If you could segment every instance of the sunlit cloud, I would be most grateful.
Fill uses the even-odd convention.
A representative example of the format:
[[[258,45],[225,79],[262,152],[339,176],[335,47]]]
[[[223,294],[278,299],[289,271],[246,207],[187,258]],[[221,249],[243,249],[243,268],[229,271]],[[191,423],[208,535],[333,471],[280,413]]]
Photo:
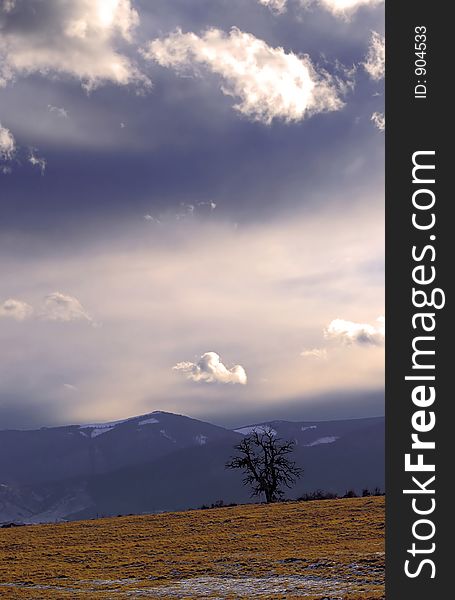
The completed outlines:
[[[33,307],[23,301],[11,298],[4,301],[0,306],[0,318],[8,318],[13,319],[17,321],[23,321],[27,319],[32,316],[33,312]]]
[[[373,81],[378,81],[384,78],[385,72],[385,37],[375,31],[372,31],[368,51],[364,62],[362,63],[365,70]]]
[[[33,2],[26,0],[9,1],[0,5],[0,86],[5,85],[18,77],[36,73],[46,76],[68,75],[80,80],[86,89],[92,89],[106,82],[122,85],[131,84],[149,86],[150,82],[129,57],[120,50],[121,46],[132,41],[134,30],[139,23],[139,17],[130,0],[73,0],[69,2],[56,2],[52,0]]]
[[[36,155],[36,150],[34,149],[30,149],[29,154],[28,161],[31,165],[37,167],[40,171],[42,176],[43,175],[44,175],[47,163],[45,159]]]
[[[287,3],[287,0],[258,0],[260,4],[261,4],[269,8],[274,12],[278,14],[285,12]]]
[[[337,340],[348,345],[353,344],[366,345],[379,345],[383,344],[385,336],[385,324],[384,317],[378,317],[377,321],[377,325],[373,325],[365,323],[359,323],[342,319],[335,319],[331,321],[326,330],[325,334],[328,339]]]
[[[377,129],[382,132],[385,130],[385,117],[383,113],[379,112],[374,112],[371,116],[371,120]]]
[[[358,9],[365,7],[374,7],[382,4],[385,0],[299,0],[303,6],[310,6],[317,3],[322,8],[332,13],[334,16],[346,19],[350,18]]]
[[[61,118],[68,118],[68,113],[66,109],[62,107],[59,107],[48,104],[48,110],[51,114],[52,113]]]
[[[9,129],[5,127],[0,123],[0,160],[11,160],[15,153],[16,149],[16,145],[14,137]]]
[[[221,92],[238,100],[234,108],[249,119],[269,124],[276,118],[287,122],[298,121],[318,113],[340,110],[344,106],[341,96],[341,87],[336,79],[323,70],[318,72],[308,56],[299,56],[280,47],[271,47],[264,41],[249,33],[233,28],[228,34],[218,29],[210,29],[200,36],[194,33],[184,33],[179,29],[165,38],[152,40],[143,52],[144,57],[179,73],[191,72],[200,75],[200,67],[221,77]]]
[[[239,384],[246,385],[247,381],[247,376],[244,368],[240,365],[236,365],[228,369],[222,362],[219,355],[214,352],[206,352],[200,358],[197,363],[189,362],[181,362],[176,364],[172,369],[183,372],[190,380],[195,382]]]
[[[46,296],[41,313],[41,317],[45,320],[62,322],[81,321],[87,321],[93,323],[93,319],[85,309],[81,303],[77,298],[59,292],[55,292]]]

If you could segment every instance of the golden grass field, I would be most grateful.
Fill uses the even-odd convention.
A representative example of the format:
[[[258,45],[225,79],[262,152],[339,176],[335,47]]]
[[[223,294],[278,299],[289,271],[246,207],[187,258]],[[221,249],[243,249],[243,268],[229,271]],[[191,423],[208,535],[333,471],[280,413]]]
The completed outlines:
[[[308,600],[363,600],[384,598],[384,497],[250,505],[154,515],[121,517],[59,524],[34,525],[0,530],[0,599],[125,599],[129,598],[184,599],[211,598],[235,600],[254,598],[269,600],[304,598]]]

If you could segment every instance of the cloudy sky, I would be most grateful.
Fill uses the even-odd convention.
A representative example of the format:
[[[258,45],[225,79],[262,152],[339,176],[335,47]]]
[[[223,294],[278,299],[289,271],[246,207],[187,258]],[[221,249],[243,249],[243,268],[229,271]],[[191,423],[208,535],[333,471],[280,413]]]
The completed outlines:
[[[118,419],[155,410],[173,411],[233,427],[269,418],[304,420],[383,415],[384,344],[384,97],[384,5],[375,0],[0,0],[0,427],[25,427]]]

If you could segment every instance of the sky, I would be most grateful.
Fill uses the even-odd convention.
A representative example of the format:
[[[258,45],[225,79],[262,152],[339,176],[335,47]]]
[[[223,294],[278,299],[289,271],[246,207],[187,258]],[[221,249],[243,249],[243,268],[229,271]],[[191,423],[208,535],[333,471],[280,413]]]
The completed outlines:
[[[384,4],[379,0],[0,0],[0,428],[23,428],[112,420],[162,409],[232,427],[272,419],[309,420],[383,415],[384,407]]]

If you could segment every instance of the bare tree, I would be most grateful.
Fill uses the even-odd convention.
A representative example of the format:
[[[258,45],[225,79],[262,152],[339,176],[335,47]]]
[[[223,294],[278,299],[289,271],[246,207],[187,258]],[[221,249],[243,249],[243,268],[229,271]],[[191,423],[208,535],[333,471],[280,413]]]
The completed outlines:
[[[255,429],[234,448],[239,452],[237,456],[232,457],[225,465],[227,469],[242,469],[244,473],[243,484],[252,486],[252,496],[258,496],[263,492],[268,503],[280,500],[284,494],[283,487],[291,488],[301,476],[303,472],[290,457],[294,449],[295,441],[284,441],[276,437],[276,433],[270,426],[262,426]]]

